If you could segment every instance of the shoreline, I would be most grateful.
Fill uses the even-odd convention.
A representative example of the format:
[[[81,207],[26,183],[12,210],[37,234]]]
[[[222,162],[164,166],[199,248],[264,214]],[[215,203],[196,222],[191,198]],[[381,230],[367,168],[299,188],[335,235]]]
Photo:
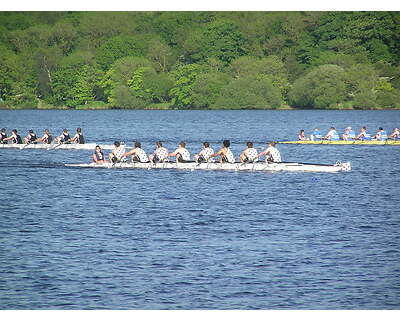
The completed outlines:
[[[226,110],[250,110],[248,111],[257,110],[275,110],[280,111],[287,110],[291,111],[302,110],[328,110],[351,111],[360,111],[373,110],[377,111],[382,110],[400,110],[400,108],[379,107],[375,108],[311,108],[299,108],[286,105],[278,108],[211,108],[187,108],[164,106],[157,106],[155,105],[151,107],[135,108],[113,107],[110,106],[92,107],[79,106],[75,108],[64,106],[29,107],[15,106],[6,106],[2,105],[4,106],[0,106],[0,110],[66,110],[70,111],[89,110],[93,111],[100,110],[167,110],[183,110],[192,111],[199,110],[210,111],[219,110],[217,111]]]
[[[308,108],[310,109],[302,108],[267,108],[263,109],[259,108],[245,108],[241,109],[233,108],[232,109],[224,108],[219,109],[215,108],[211,109],[197,108],[139,108],[132,109],[134,108],[78,108],[80,109],[64,107],[44,108],[30,108],[26,107],[22,108],[6,108],[0,107],[0,110],[16,111],[21,110],[26,110],[49,111],[53,110],[76,111],[89,111],[122,110],[129,110],[133,111],[137,110],[146,111],[204,111],[243,111],[245,110],[250,111],[307,111],[311,110],[318,111],[376,111],[400,111],[400,108],[383,108],[361,109],[346,109],[334,108],[324,109]]]

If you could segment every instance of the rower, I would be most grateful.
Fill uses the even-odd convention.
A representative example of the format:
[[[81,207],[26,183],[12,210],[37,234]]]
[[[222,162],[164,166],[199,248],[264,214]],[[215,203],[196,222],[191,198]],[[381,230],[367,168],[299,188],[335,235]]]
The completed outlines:
[[[71,143],[80,144],[84,144],[85,142],[84,137],[82,133],[82,129],[81,128],[77,128],[76,131],[76,133],[72,139],[71,138]]]
[[[157,141],[156,144],[156,150],[152,153],[154,154],[149,155],[149,160],[154,163],[167,161],[166,160],[168,159],[168,149],[164,147],[163,146],[161,141]]]
[[[339,136],[335,128],[333,127],[331,127],[327,134],[323,137],[324,140],[335,141],[336,141],[340,140]]]
[[[220,162],[223,163],[235,163],[235,159],[233,154],[229,147],[230,147],[230,142],[229,140],[225,140],[224,139],[222,148],[216,153],[212,154],[211,157],[221,156],[220,157]]]
[[[299,132],[298,136],[298,140],[301,141],[305,141],[309,140],[309,139],[305,137],[305,132],[302,128]]]
[[[0,132],[0,144],[4,144],[8,142],[5,141],[3,140],[7,138],[6,128],[2,128]]]
[[[18,134],[16,129],[13,129],[12,132],[11,136],[3,139],[3,144],[5,140],[6,141],[10,141],[11,139],[11,143],[16,144],[22,144],[22,140],[20,135]]]
[[[176,157],[176,162],[190,162],[190,153],[186,148],[186,143],[182,141],[183,142],[180,142],[177,149],[173,152],[168,154],[168,157]]]
[[[373,137],[373,139],[379,140],[380,141],[384,141],[388,139],[388,137],[386,131],[381,127],[380,126],[377,132]]]
[[[263,152],[259,153],[257,157],[260,158],[260,157],[265,155],[266,157],[265,161],[267,162],[271,162],[278,163],[282,162],[281,160],[281,156],[279,150],[275,147],[276,143],[274,142],[270,142],[268,146]]]
[[[37,142],[36,139],[37,141],[37,136],[32,129],[30,129],[27,136],[24,138],[24,142],[27,144],[33,143],[34,144],[38,143]]]
[[[360,133],[354,138],[357,140],[371,140],[371,136],[367,131],[366,125],[365,127],[364,125],[361,129]]]
[[[210,160],[212,160],[211,156],[214,152],[214,151],[210,146],[208,142],[203,142],[203,148],[199,153],[194,155],[194,158],[197,163],[203,163],[210,162]]]
[[[60,144],[67,144],[71,142],[71,139],[67,129],[63,129],[63,131],[61,135],[56,138],[56,141]]]
[[[400,138],[400,132],[399,128],[394,128],[388,138],[396,140],[399,140]]]
[[[312,141],[316,140],[320,140],[322,139],[322,135],[319,128],[315,128],[313,132],[310,136],[310,140]]]
[[[347,141],[348,140],[354,140],[355,138],[355,133],[350,126],[345,129],[343,134],[342,135],[342,139]]]
[[[92,157],[93,158],[93,162],[99,164],[106,163],[107,161],[106,162],[102,149],[101,151],[101,147],[98,145],[96,145],[95,150]]]
[[[50,134],[48,129],[45,129],[44,132],[43,136],[37,139],[37,143],[38,142],[45,144],[49,144],[51,143],[53,139],[51,135]]]
[[[242,153],[240,156],[240,162],[243,163],[250,163],[257,162],[258,158],[257,160],[258,153],[257,150],[253,147],[253,143],[251,142],[247,142],[247,147]]]
[[[150,162],[146,153],[141,147],[141,143],[139,142],[135,142],[134,147],[132,150],[123,154],[123,157],[126,157],[130,155],[132,156],[131,162],[138,162],[145,163]]]
[[[115,147],[109,155],[109,158],[111,162],[115,163],[125,161],[126,158],[124,157],[125,151],[125,147],[119,141],[115,141],[114,144]]]
[[[182,141],[183,142],[180,142],[177,149],[173,152],[168,154],[168,157],[175,157],[177,163],[178,162],[190,162],[190,153],[188,149],[186,149],[186,143]]]

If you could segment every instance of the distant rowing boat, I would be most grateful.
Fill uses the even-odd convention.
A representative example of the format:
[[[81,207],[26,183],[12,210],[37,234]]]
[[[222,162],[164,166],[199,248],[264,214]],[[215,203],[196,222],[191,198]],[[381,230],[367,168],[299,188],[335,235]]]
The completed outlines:
[[[86,150],[94,150],[97,144],[95,143],[88,143],[86,144],[0,144],[0,148],[4,148],[25,149],[45,149],[49,150],[58,149],[63,149]],[[110,145],[100,144],[100,147],[105,150],[110,150],[114,149],[114,145]]]
[[[308,141],[300,140],[298,141],[286,141],[278,142],[276,143],[283,144],[312,144],[317,145],[315,144],[334,145],[399,145],[400,147],[400,140],[388,140],[384,141],[372,140],[342,140],[334,141],[324,140]]]
[[[133,163],[123,162],[114,164],[110,163],[98,164],[94,163],[80,164],[64,164],[68,167],[83,168],[113,168],[136,169],[170,169],[195,170],[220,170],[243,171],[263,171],[278,172],[282,171],[297,172],[342,172],[351,170],[350,162],[341,163],[339,162],[333,165],[320,164],[298,163],[287,162],[277,163],[269,163],[263,162],[240,164],[242,163],[236,163],[232,164],[228,163],[202,163],[198,164],[194,162],[186,163],[180,163],[170,162],[151,164],[153,163]]]

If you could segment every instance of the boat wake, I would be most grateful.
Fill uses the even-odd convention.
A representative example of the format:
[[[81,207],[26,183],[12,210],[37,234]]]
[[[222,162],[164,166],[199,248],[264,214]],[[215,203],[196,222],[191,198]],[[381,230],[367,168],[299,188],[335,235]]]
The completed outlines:
[[[49,162],[39,163],[35,163],[24,161],[22,161],[17,162],[0,162],[0,168],[22,168],[26,169],[35,168],[55,168],[59,169],[61,168],[65,168],[65,166],[63,163]]]

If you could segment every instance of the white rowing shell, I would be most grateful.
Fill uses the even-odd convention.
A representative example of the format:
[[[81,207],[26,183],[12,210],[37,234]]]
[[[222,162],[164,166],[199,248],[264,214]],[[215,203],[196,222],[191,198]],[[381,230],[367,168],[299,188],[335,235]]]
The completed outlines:
[[[181,163],[169,162],[152,164],[150,163],[132,163],[127,162],[123,163],[118,163],[114,164],[110,163],[98,164],[94,163],[82,164],[64,164],[68,167],[91,168],[118,168],[133,169],[137,168],[144,169],[173,169],[196,170],[223,170],[246,171],[275,171],[304,172],[335,172],[350,171],[351,167],[350,162],[340,163],[333,165],[312,164],[294,163],[271,163],[259,162],[252,164],[243,164],[237,163],[233,164],[225,163],[205,163],[197,164],[192,162],[190,163]]]
[[[49,150],[58,149],[63,149],[86,150],[94,150],[97,144],[95,143],[88,143],[86,144],[0,144],[0,148],[6,148],[29,149],[45,149]],[[111,145],[99,144],[102,149],[106,150],[110,150],[114,149],[114,145]]]

